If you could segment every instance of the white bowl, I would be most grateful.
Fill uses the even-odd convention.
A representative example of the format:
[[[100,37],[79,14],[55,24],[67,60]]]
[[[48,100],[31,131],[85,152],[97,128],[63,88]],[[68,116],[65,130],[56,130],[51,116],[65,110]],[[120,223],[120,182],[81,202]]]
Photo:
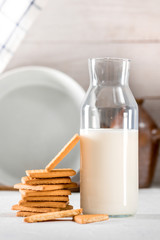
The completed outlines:
[[[37,169],[44,168],[48,163],[61,149],[65,144],[75,133],[79,132],[80,106],[82,99],[84,95],[84,91],[75,81],[65,74],[56,70],[44,67],[22,67],[24,68],[15,69],[1,75],[0,78],[0,183],[12,185],[20,181],[20,178],[25,175],[25,170],[30,169]],[[59,163],[58,168],[72,168],[77,171],[79,168],[79,146],[76,146],[66,158]]]

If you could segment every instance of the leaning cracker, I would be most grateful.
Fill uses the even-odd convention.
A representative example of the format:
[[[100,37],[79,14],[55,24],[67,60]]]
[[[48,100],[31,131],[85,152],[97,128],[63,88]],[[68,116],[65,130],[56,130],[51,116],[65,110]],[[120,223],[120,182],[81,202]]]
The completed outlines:
[[[65,190],[61,190],[45,191],[41,191],[27,190],[23,190],[21,189],[19,190],[23,197],[24,195],[25,197],[32,196],[58,196],[71,195],[71,191],[66,189]]]
[[[74,217],[74,221],[78,223],[83,224],[97,222],[108,220],[109,218],[107,214],[97,214],[93,215],[79,215]]]
[[[34,170],[26,170],[26,175],[33,178],[49,178],[64,177],[74,176],[76,173],[73,169],[67,168],[69,169],[55,169],[49,172],[48,171],[44,169]]]
[[[65,208],[67,206],[68,202],[27,202],[23,200],[20,200],[18,204],[21,206],[30,207],[35,207],[39,208],[44,207],[50,208],[48,207],[55,208]]]
[[[49,185],[54,184],[67,183],[71,183],[71,181],[70,177],[59,178],[47,179],[39,179],[31,178],[27,176],[21,178],[21,182],[24,184],[35,185],[43,185],[47,184]]]
[[[62,210],[61,208],[46,208],[42,207],[44,208],[29,207],[21,206],[17,204],[12,206],[12,210],[17,210],[21,211],[25,212],[23,211],[32,212],[38,212],[42,213],[49,212],[56,212]],[[68,210],[73,209],[73,206],[71,205],[67,205],[65,209],[64,207],[63,210]]]
[[[38,213],[32,212],[26,212],[20,211],[16,213],[16,216],[19,217],[26,217],[38,214],[41,214],[41,212],[36,212]]]
[[[62,149],[55,157],[56,158],[53,158],[51,162],[46,166],[46,170],[49,171],[56,167],[59,162],[70,152],[79,141],[80,140],[80,136],[77,134],[75,134],[72,138]]]
[[[19,189],[28,189],[38,191],[43,191],[43,190],[45,191],[56,190],[60,189],[75,188],[77,187],[77,184],[75,183],[62,184],[48,185],[30,185],[19,183],[17,184],[16,185],[15,183],[14,188]]]
[[[47,213],[35,215],[25,218],[24,221],[25,222],[31,223],[36,222],[41,222],[50,220],[54,220],[58,218],[72,217],[78,215],[82,213],[82,209],[76,209],[74,210],[69,210],[57,212],[51,213]]]
[[[32,197],[28,197],[22,196],[22,200],[24,200],[28,202],[39,201],[37,202],[42,201],[48,202],[48,201],[52,202],[50,201],[56,202],[54,201],[58,202],[56,201],[60,202],[58,201],[62,202],[65,201],[63,202],[68,202],[69,200],[68,196],[42,196]]]

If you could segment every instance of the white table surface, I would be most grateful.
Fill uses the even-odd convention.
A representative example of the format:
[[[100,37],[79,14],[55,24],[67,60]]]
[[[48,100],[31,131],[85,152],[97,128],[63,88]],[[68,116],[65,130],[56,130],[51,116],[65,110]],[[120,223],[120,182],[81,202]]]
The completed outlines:
[[[151,189],[146,189],[140,190],[139,199],[139,207],[137,215],[133,217],[121,218],[110,218],[109,221],[104,222],[80,225],[72,221],[60,221],[37,223],[33,223],[31,224],[23,222],[23,218],[19,218],[15,216],[15,211],[10,210],[12,205],[17,203],[20,199],[20,195],[18,192],[0,191],[0,240],[28,240],[37,239],[39,240],[44,239],[48,240],[52,239],[57,240],[63,239],[64,240],[68,239],[69,240],[73,239],[77,240],[79,239],[83,240],[87,239],[88,240],[92,239],[99,240],[103,239],[114,240],[118,239],[119,240],[160,240],[160,188],[153,188]],[[70,198],[70,203],[74,205],[75,208],[79,208],[79,193],[74,193]]]

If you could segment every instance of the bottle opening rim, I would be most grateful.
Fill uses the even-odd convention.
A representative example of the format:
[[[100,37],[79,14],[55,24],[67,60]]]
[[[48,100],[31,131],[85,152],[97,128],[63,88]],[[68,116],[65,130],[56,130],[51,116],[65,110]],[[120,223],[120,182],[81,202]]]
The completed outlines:
[[[89,58],[88,61],[121,61],[130,62],[131,60],[126,58],[122,58],[110,57],[97,57],[95,58]]]

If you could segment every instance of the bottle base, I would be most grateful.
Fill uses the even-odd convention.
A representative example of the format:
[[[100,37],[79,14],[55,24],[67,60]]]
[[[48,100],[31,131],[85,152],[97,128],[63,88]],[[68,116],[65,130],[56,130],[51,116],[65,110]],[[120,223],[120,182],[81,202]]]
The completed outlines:
[[[112,211],[111,212],[111,208],[110,210],[108,209],[99,209],[93,208],[97,210],[96,211],[92,209],[86,209],[86,208],[81,206],[82,209],[83,207],[83,214],[109,214],[107,215],[111,218],[120,218],[131,217],[135,216],[135,215],[137,211],[135,208],[133,211],[133,209],[129,211],[130,210],[126,211],[124,210],[126,209],[124,209],[120,211],[121,210],[114,211],[116,210]]]
[[[109,215],[110,218],[123,218],[128,217],[132,217],[136,214],[126,214],[124,215]]]

